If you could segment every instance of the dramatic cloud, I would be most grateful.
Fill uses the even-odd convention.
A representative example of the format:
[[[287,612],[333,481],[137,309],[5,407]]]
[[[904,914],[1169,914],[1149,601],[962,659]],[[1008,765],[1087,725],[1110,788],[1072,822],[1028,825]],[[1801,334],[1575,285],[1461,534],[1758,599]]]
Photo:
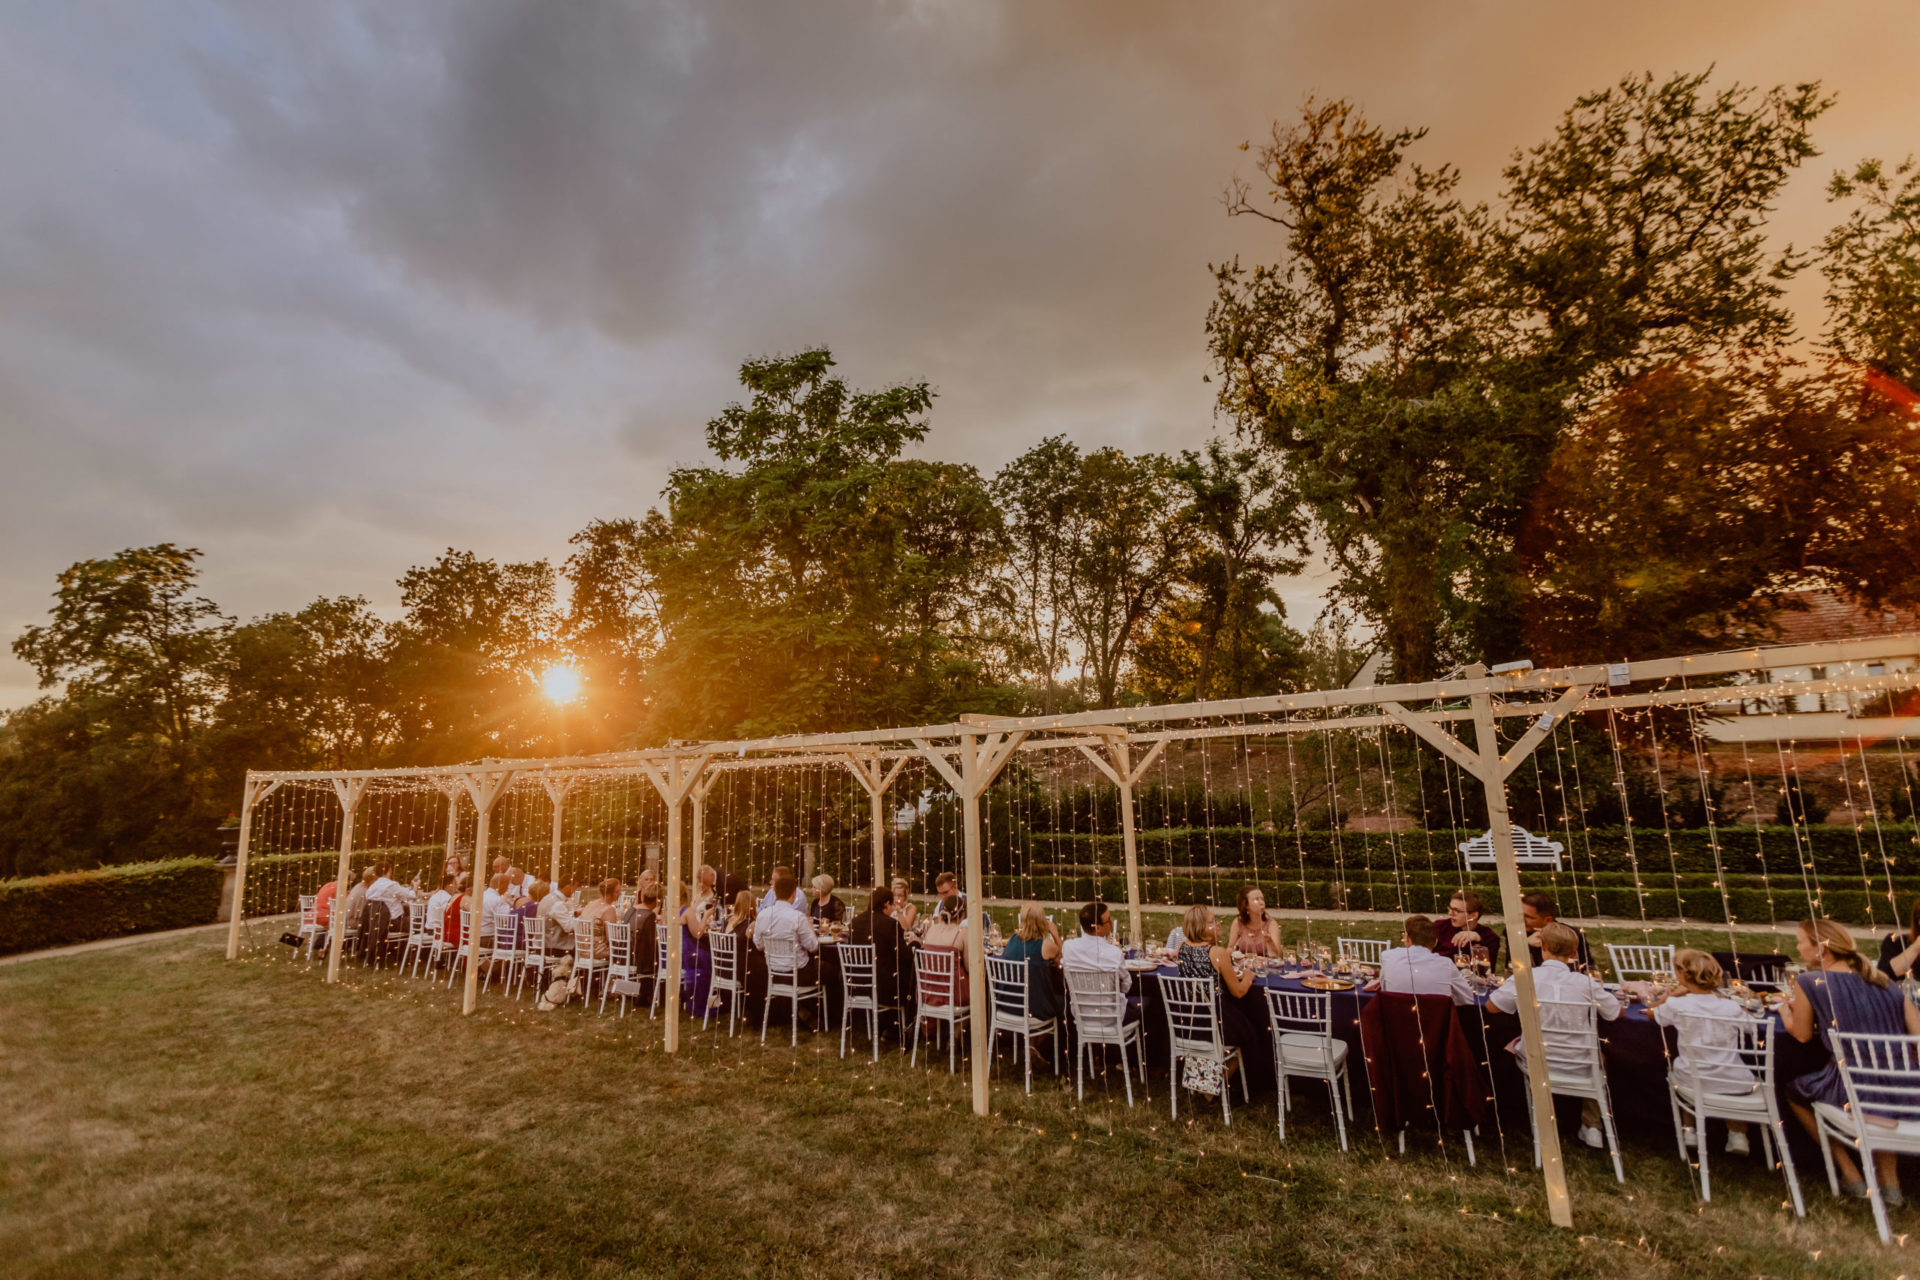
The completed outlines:
[[[701,459],[703,422],[728,399],[741,357],[827,342],[855,382],[926,376],[940,392],[928,453],[993,467],[1047,432],[1133,447],[1190,447],[1213,428],[1201,337],[1213,259],[1273,253],[1267,229],[1226,220],[1216,197],[1243,158],[1234,148],[1311,92],[1353,95],[1381,122],[1429,124],[1428,156],[1456,159],[1476,194],[1492,195],[1506,154],[1542,136],[1573,95],[1632,71],[1704,67],[1751,83],[1823,79],[1842,101],[1818,135],[1832,162],[1920,150],[1920,90],[1911,74],[1910,9],[1888,6],[1623,5],[1549,13],[1509,6],[783,3],[258,3],[253,0],[9,4],[0,16],[0,498],[0,621],[9,637],[43,613],[54,572],[74,559],[165,538],[205,548],[210,592],[242,616],[348,590],[392,606],[398,572],[452,544],[503,557],[553,556],[588,518],[643,512],[672,466]],[[1817,161],[1781,212],[1782,237],[1807,244],[1825,225]],[[0,705],[31,697],[29,672],[0,664]],[[1310,617],[1318,583],[1289,593]]]

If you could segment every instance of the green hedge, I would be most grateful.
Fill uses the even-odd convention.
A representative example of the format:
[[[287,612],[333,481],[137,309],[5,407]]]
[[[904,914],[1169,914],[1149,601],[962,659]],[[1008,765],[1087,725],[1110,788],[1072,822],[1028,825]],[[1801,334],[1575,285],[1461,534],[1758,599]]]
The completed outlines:
[[[249,858],[242,910],[249,917],[297,912],[300,894],[312,894],[336,876],[339,856],[337,852],[275,855]],[[356,873],[378,861],[388,862],[393,878],[405,884],[417,875],[423,885],[437,887],[444,863],[444,845],[355,850],[349,859],[352,871]]]
[[[211,859],[181,859],[161,862],[133,864],[32,878],[0,880],[0,954],[12,954],[117,936],[212,923],[217,916],[224,873]]]

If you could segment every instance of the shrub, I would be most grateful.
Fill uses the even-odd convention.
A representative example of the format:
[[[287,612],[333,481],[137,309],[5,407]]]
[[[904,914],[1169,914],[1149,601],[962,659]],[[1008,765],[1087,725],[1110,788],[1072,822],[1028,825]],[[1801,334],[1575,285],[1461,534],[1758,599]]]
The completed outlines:
[[[11,954],[123,935],[212,923],[217,916],[224,873],[211,859],[180,859],[169,861],[123,865],[31,878],[0,880],[0,954]]]

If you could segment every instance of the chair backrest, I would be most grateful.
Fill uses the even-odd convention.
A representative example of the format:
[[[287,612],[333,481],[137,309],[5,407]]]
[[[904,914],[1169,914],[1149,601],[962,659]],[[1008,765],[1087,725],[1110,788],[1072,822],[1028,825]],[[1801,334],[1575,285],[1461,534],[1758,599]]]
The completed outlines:
[[[303,927],[316,924],[317,906],[317,895],[298,895],[300,922]]]
[[[1179,1053],[1194,1052],[1220,1057],[1223,1052],[1215,1000],[1215,984],[1212,978],[1164,977],[1160,980],[1163,1005],[1173,1046]]]
[[[1673,1072],[1679,1081],[1707,1094],[1736,1095],[1751,1093],[1756,1085],[1773,1092],[1772,1036],[1775,1023],[1771,1018],[1725,1018],[1691,1015],[1675,1010],[1674,1019],[1679,1045]]]
[[[1830,1033],[1831,1048],[1847,1095],[1849,1111],[1857,1117],[1877,1117],[1898,1122],[1920,1121],[1920,1036],[1835,1032]]]
[[[1787,968],[1791,961],[1787,955],[1774,953],[1733,952],[1713,952],[1714,957],[1729,980],[1736,978],[1751,985],[1782,988],[1787,982]]]
[[[1588,1079],[1602,1075],[1601,1049],[1597,1026],[1597,1006],[1591,1001],[1563,1001],[1541,1000],[1538,1006],[1550,1077],[1569,1079]]]
[[[1288,991],[1266,988],[1265,995],[1272,1032],[1277,1037],[1284,1034],[1305,1034],[1331,1039],[1331,997],[1328,993]]]
[[[761,948],[765,954],[770,977],[776,976],[791,982],[797,980],[796,975],[804,960],[800,953],[801,949],[793,939],[768,933]]]
[[[584,918],[576,918],[574,934],[574,951],[576,965],[594,960],[595,942],[595,930],[592,922]]]
[[[410,941],[424,938],[427,932],[426,921],[426,904],[422,902],[411,902],[407,904],[408,924],[408,937]]]
[[[1669,945],[1625,945],[1608,943],[1609,962],[1618,981],[1667,978],[1673,971],[1674,947]]]
[[[1011,960],[998,956],[988,956],[986,960],[992,1005],[995,1015],[1017,1021],[1024,1021],[1029,1015],[1028,963],[1023,960]]]
[[[519,943],[521,918],[508,907],[496,908],[494,915],[493,940],[493,948],[496,953],[503,955],[518,951]]]
[[[724,928],[713,928],[706,935],[712,960],[711,984],[717,989],[730,989],[738,983],[739,937]]]
[[[1072,1014],[1083,1035],[1091,1039],[1115,1039],[1121,1034],[1126,1012],[1126,999],[1122,971],[1066,968],[1064,973]]]
[[[669,947],[672,931],[662,926],[657,932],[658,972],[663,975],[667,972],[670,963],[669,954]]]
[[[1338,955],[1341,959],[1367,964],[1378,965],[1389,948],[1389,943],[1385,941],[1359,938],[1337,937]]]
[[[523,942],[528,956],[537,960],[544,959],[546,948],[546,935],[547,919],[536,914],[523,917]]]
[[[610,920],[606,926],[608,937],[608,963],[610,967],[630,968],[633,962],[631,942],[631,925]]]
[[[841,943],[838,947],[838,957],[844,1002],[849,1005],[873,1003],[877,1001],[877,983],[875,949],[872,944]]]
[[[944,948],[921,949],[915,960],[915,980],[918,1003],[922,1006],[952,1006],[955,991],[957,953]]]

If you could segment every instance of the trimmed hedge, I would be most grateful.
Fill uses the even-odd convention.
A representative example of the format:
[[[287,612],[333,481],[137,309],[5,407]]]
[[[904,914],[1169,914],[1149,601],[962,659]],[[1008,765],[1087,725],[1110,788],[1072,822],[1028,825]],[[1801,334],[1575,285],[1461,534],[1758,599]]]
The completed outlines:
[[[0,954],[13,954],[111,937],[212,923],[217,918],[224,871],[211,859],[180,859],[160,862],[132,864],[31,878],[0,880]]]
[[[334,879],[337,872],[339,855],[335,852],[253,856],[248,858],[247,883],[243,898],[243,912],[249,917],[291,913],[299,910],[299,895],[316,893],[320,886]],[[350,857],[351,870],[357,873],[377,860],[389,863],[392,877],[405,885],[417,875],[423,885],[437,887],[444,863],[444,846],[413,846],[409,847],[355,850]]]

